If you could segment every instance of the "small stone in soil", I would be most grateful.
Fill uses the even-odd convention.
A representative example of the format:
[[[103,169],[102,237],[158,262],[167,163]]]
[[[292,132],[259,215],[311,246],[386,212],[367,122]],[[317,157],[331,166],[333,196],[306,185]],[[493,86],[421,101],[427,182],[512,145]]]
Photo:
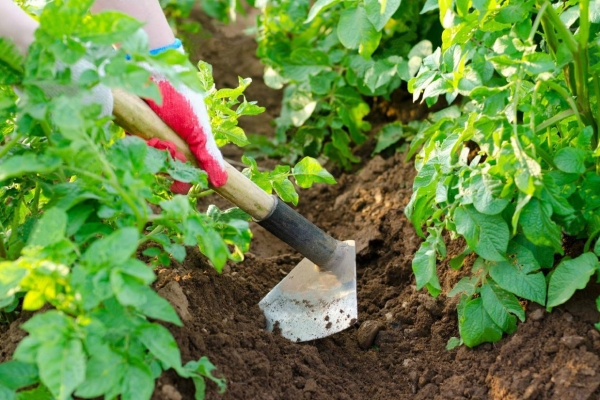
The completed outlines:
[[[565,336],[561,338],[561,342],[565,344],[568,348],[573,349],[577,347],[582,344],[585,340],[582,336],[572,335],[568,336]]]
[[[315,392],[317,389],[317,384],[315,380],[316,379],[308,378],[306,382],[304,387],[304,391],[307,392]]]
[[[372,345],[375,339],[381,328],[381,324],[378,322],[369,320],[362,323],[357,332],[357,337],[359,346],[364,350],[369,349]]]
[[[539,308],[531,312],[530,317],[531,320],[535,321],[539,321],[543,319],[545,313],[543,309]]]

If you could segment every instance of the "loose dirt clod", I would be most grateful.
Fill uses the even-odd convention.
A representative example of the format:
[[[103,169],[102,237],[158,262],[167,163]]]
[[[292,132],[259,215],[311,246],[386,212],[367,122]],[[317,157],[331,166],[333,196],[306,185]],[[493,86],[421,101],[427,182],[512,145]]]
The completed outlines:
[[[357,331],[357,336],[358,342],[360,347],[365,350],[369,349],[372,345],[375,339],[381,328],[381,324],[377,321],[366,321],[362,323]]]

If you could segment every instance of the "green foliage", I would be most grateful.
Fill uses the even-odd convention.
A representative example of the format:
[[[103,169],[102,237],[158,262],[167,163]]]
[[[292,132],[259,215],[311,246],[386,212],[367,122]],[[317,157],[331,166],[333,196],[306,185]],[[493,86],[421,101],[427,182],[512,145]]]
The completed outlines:
[[[30,334],[19,344],[11,362],[0,364],[0,398],[97,398],[150,399],[156,379],[164,370],[171,369],[194,382],[198,400],[204,397],[206,378],[216,383],[221,391],[225,390],[225,381],[212,375],[215,367],[205,358],[182,365],[178,345],[164,324],[182,325],[173,307],[149,287],[156,279],[152,266],[169,265],[172,259],[184,261],[187,246],[197,246],[219,272],[228,260],[241,261],[251,239],[247,215],[236,208],[223,211],[211,205],[205,213],[198,211],[193,196],[173,195],[169,190],[172,179],[194,184],[193,194],[209,189],[205,172],[171,158],[168,153],[148,147],[143,140],[126,135],[101,114],[101,107],[91,101],[90,93],[100,84],[159,100],[159,93],[143,65],[147,63],[172,80],[206,92],[211,121],[220,145],[232,142],[241,145],[248,141],[238,125],[238,117],[258,114],[264,110],[242,96],[250,81],[241,79],[239,88],[215,90],[209,65],[201,63],[198,71],[183,55],[172,51],[151,58],[140,22],[116,12],[89,15],[90,1],[52,1],[40,12],[40,28],[25,60],[9,42],[0,38],[0,224],[0,314],[5,322],[22,310],[36,311],[48,306],[49,311],[38,312],[21,327]],[[297,181],[307,183],[333,180],[320,166],[310,163],[297,166]],[[84,59],[89,67],[75,81],[71,68]],[[150,265],[137,260],[141,247]],[[123,44],[117,51],[112,48],[114,41]],[[13,89],[18,86],[19,102]]]
[[[467,244],[464,253],[449,262],[453,268],[461,268],[465,254],[473,252],[478,256],[470,275],[462,279],[448,295],[461,295],[458,310],[461,339],[468,346],[499,340],[504,332],[512,333],[525,316],[517,297],[551,308],[567,301],[577,289],[583,289],[598,268],[598,244],[590,249],[600,230],[599,130],[600,110],[598,106],[600,91],[598,61],[600,22],[589,1],[565,2],[511,0],[506,2],[428,1],[422,12],[438,9],[444,29],[442,45],[424,59],[417,74],[408,82],[415,99],[434,104],[441,97],[458,104],[432,115],[422,126],[411,145],[410,156],[415,154],[418,173],[414,185],[414,193],[405,211],[420,235],[426,238],[413,262],[418,288],[426,287],[434,297],[440,292],[436,271],[436,261],[445,257],[445,249],[440,243],[440,232],[446,230],[465,239]],[[564,256],[563,241],[564,235],[587,241],[583,254],[572,259]],[[555,256],[561,261],[553,268]]]
[[[434,13],[419,15],[423,1],[399,1],[356,0],[350,1],[329,0],[307,1],[276,0],[265,3],[258,21],[258,56],[265,66],[264,79],[267,85],[276,89],[284,88],[281,115],[276,121],[276,138],[270,143],[263,139],[250,148],[293,162],[304,156],[318,158],[322,154],[346,169],[361,160],[352,153],[352,147],[365,141],[372,126],[365,119],[371,110],[365,97],[381,96],[386,97],[415,74],[422,58],[430,54],[432,45],[426,38],[439,26]],[[396,123],[385,129],[377,153],[402,139],[402,131]]]
[[[310,188],[315,183],[320,183],[335,184],[336,182],[333,176],[324,169],[316,160],[309,157],[305,157],[293,167],[282,165],[277,166],[273,171],[261,171],[253,157],[243,156],[242,161],[250,166],[242,172],[247,176],[253,180],[260,188],[270,194],[275,191],[279,197],[283,200],[297,205],[299,197],[293,184],[288,178],[294,177],[297,185],[302,188]]]

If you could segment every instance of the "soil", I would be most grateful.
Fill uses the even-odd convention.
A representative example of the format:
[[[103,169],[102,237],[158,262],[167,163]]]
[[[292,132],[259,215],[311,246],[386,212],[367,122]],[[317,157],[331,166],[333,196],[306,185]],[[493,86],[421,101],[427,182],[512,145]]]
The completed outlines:
[[[462,346],[450,351],[445,349],[448,339],[458,334],[455,300],[441,295],[435,300],[423,291],[416,291],[410,262],[421,241],[402,212],[410,197],[415,170],[411,162],[404,162],[404,154],[394,152],[368,160],[353,174],[337,174],[338,184],[333,186],[320,185],[302,192],[298,211],[338,239],[356,239],[359,321],[348,329],[327,338],[304,343],[293,343],[277,334],[265,331],[265,320],[257,303],[303,258],[261,229],[254,230],[255,240],[243,263],[227,265],[222,274],[217,274],[199,252],[193,248],[184,264],[158,271],[157,291],[175,306],[185,325],[181,328],[169,326],[180,347],[184,362],[206,356],[218,367],[217,374],[228,380],[225,394],[218,394],[215,384],[208,382],[207,399],[378,399],[600,399],[600,333],[593,327],[600,317],[594,305],[600,288],[596,283],[579,292],[566,304],[548,313],[538,305],[525,303],[527,320],[519,325],[517,332],[494,344],[485,344],[472,349]],[[254,78],[247,97],[268,108],[267,115],[244,125],[248,133],[271,133],[271,121],[277,114],[280,94],[267,88],[261,80],[262,70],[254,56],[254,40],[240,32],[247,20],[226,28],[213,26],[202,17],[203,26],[213,33],[211,38],[202,40],[194,54],[213,64],[217,84],[222,87],[236,84],[238,75]],[[153,399],[185,400],[194,398],[193,383],[167,371],[158,381]],[[18,328],[22,318],[6,328],[0,327],[0,359],[7,359],[24,334]],[[424,111],[403,98],[388,106],[405,111],[379,113],[375,128],[388,118],[410,118],[424,115]],[[442,262],[437,265],[444,294],[460,279],[461,275]],[[448,241],[448,253],[452,255],[462,252],[465,243]],[[237,157],[235,150],[228,157]]]

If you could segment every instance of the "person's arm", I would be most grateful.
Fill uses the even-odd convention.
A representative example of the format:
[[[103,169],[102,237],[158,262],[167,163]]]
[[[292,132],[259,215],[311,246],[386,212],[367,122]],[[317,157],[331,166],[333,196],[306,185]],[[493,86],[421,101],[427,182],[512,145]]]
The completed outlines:
[[[164,47],[172,44],[175,40],[174,35],[164,15],[158,0],[96,0],[91,11],[95,13],[110,10],[119,11],[129,15],[144,23],[143,28],[148,36],[150,49],[155,49]]]
[[[34,41],[34,33],[38,26],[37,22],[17,5],[11,0],[0,0],[0,37],[10,38],[16,45],[23,54],[25,54],[29,46]]]

